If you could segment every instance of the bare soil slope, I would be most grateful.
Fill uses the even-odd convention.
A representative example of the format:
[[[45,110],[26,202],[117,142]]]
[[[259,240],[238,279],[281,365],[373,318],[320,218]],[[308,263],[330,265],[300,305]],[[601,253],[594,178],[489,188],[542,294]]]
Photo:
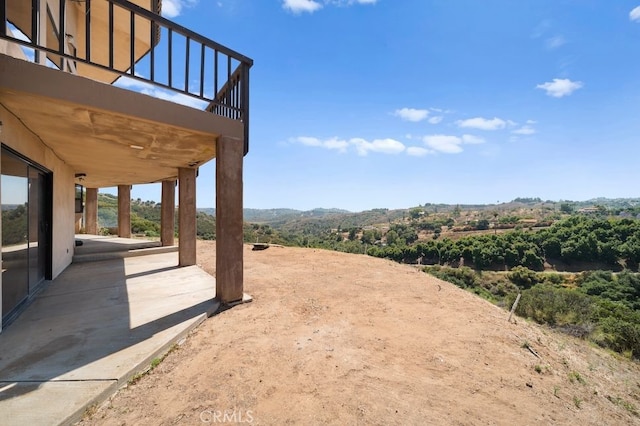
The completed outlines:
[[[155,369],[135,384],[122,389],[82,423],[94,425],[197,425],[232,420],[266,425],[285,424],[366,424],[529,425],[554,424],[607,425],[640,424],[640,366],[577,340],[517,319],[517,324],[507,323],[508,312],[454,286],[417,271],[412,267],[365,256],[310,249],[272,247],[255,253],[248,245],[245,249],[245,290],[255,298],[252,303],[233,308],[207,320]],[[204,269],[215,275],[215,243],[198,242],[198,259]]]

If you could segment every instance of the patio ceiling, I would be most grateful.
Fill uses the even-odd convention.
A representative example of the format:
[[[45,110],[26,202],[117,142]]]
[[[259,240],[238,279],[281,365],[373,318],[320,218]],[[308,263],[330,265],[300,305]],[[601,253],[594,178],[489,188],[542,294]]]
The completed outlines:
[[[215,157],[217,137],[224,135],[243,139],[243,123],[199,110],[73,75],[28,62],[0,55],[0,103],[16,117],[59,157],[73,168],[77,174],[85,174],[82,184],[88,187],[99,187],[156,182],[177,177],[177,169],[183,167],[197,167]]]

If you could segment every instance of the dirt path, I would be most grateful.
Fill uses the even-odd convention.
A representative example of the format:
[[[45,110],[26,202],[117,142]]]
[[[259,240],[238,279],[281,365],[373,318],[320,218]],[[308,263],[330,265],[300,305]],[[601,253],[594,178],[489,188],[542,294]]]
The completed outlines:
[[[603,425],[640,424],[640,418],[631,411],[640,409],[640,367],[572,338],[518,320],[517,324],[506,323],[507,312],[462,290],[417,271],[412,267],[364,256],[309,249],[275,247],[255,252],[245,247],[245,291],[254,296],[254,302],[228,310],[206,321],[155,369],[136,384],[123,389],[82,423],[89,425],[200,425],[232,420],[262,425],[301,424],[369,424],[526,425],[555,424]],[[199,242],[198,259],[203,268],[214,275],[215,243]],[[525,347],[532,347],[540,359]]]

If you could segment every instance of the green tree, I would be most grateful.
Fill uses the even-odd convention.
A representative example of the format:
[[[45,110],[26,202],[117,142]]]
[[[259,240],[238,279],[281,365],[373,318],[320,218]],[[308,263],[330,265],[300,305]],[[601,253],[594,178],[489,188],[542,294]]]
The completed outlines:
[[[388,245],[395,245],[398,241],[398,233],[394,230],[389,230],[386,235],[386,241]]]
[[[481,230],[485,230],[489,229],[490,223],[487,219],[482,219],[477,221],[476,229]]]
[[[570,214],[574,212],[574,206],[569,203],[561,203],[560,206],[560,210],[563,214],[564,213]]]
[[[379,230],[375,229],[376,230],[368,230],[364,231],[362,236],[361,239],[362,243],[369,244],[373,244],[381,238],[381,234]]]
[[[542,270],[544,265],[542,257],[539,257],[535,251],[531,249],[529,249],[524,252],[523,257],[521,261],[522,265],[530,269],[537,270]]]
[[[508,279],[512,282],[519,287],[524,288],[530,288],[539,282],[538,275],[532,270],[523,266],[515,266],[507,275]]]
[[[417,207],[409,210],[409,214],[411,219],[419,219],[424,213],[423,209],[418,207]]]

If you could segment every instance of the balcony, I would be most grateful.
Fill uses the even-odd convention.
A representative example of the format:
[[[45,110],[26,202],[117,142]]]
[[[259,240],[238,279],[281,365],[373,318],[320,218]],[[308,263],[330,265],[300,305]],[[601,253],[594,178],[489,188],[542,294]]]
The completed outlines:
[[[249,148],[249,72],[253,60],[159,15],[160,0],[30,0],[16,1],[0,0],[0,52],[5,54],[2,72],[4,82],[0,88],[1,102],[61,157],[85,176],[83,185],[93,187],[156,182],[177,176],[177,168],[199,166],[215,157],[215,142],[219,136],[228,136],[242,140],[245,155]],[[10,56],[25,58],[31,66],[11,60]],[[98,158],[85,155],[91,150]],[[156,96],[153,100],[139,93]]]

